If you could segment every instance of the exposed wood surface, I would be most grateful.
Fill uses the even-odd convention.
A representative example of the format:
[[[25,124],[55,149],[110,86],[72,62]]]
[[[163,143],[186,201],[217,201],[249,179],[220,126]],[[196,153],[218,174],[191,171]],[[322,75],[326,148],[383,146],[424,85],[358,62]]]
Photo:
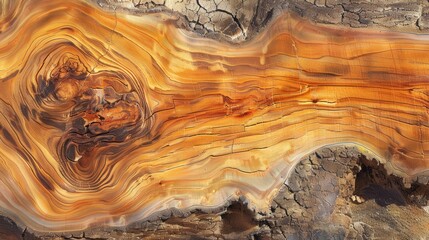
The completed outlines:
[[[162,13],[134,16],[117,13],[107,13],[89,4],[79,2],[45,1],[4,2],[0,23],[0,127],[0,203],[7,215],[36,231],[79,231],[88,227],[101,225],[120,226],[148,217],[159,211],[173,207],[180,209],[221,207],[226,201],[245,196],[251,207],[261,212],[268,211],[272,200],[296,162],[311,151],[325,145],[349,143],[358,144],[386,162],[387,170],[412,179],[423,174],[429,168],[428,95],[429,36],[315,26],[288,14],[279,17],[254,39],[240,45],[233,45],[204,38],[177,28],[173,17]]]

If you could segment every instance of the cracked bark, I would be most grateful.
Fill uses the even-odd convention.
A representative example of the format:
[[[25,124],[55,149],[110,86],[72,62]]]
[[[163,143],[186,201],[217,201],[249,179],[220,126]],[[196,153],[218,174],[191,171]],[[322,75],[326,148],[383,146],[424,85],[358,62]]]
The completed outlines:
[[[166,211],[155,219],[134,223],[122,228],[105,227],[89,229],[84,232],[38,236],[26,230],[22,230],[6,217],[0,217],[0,238],[6,231],[10,239],[113,239],[158,239],[167,236],[171,239],[330,239],[358,239],[391,238],[400,239],[421,238],[429,235],[429,230],[425,227],[429,222],[429,216],[421,207],[426,205],[429,195],[429,188],[423,179],[419,182],[414,182],[410,188],[406,188],[401,178],[389,175],[377,160],[363,154],[357,148],[350,146],[323,147],[305,157],[297,164],[291,175],[274,200],[269,214],[262,214],[248,209],[245,198],[232,203],[222,209],[205,212],[197,209],[186,214],[173,210]],[[364,200],[359,203],[352,199],[357,196]]]
[[[296,0],[270,0],[262,1],[258,0],[222,1],[192,0],[170,1],[120,0],[92,0],[107,9],[116,7],[134,14],[141,14],[149,11],[169,11],[182,17],[185,23],[185,27],[207,37],[233,42],[240,42],[248,40],[255,36],[276,16],[285,11],[289,11],[320,24],[339,24],[354,28],[372,28],[389,29],[398,31],[417,32],[426,31],[429,27],[429,2],[421,0],[402,1],[404,0],[379,1],[321,0],[314,1]],[[127,4],[131,1],[131,5]]]

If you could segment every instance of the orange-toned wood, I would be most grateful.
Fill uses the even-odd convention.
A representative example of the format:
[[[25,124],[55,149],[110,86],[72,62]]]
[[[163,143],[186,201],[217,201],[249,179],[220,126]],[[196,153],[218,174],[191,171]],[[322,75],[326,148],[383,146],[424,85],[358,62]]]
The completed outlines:
[[[245,196],[256,210],[264,211],[294,165],[302,156],[324,145],[337,144],[355,144],[371,152],[388,166],[388,170],[411,179],[424,174],[429,167],[428,97],[429,93],[429,36],[317,26],[284,13],[256,38],[246,43],[233,45],[203,38],[176,27],[174,17],[161,13],[135,17],[124,13],[106,13],[95,6],[77,1],[31,1],[5,2],[0,23],[0,202],[5,213],[36,231],[77,231],[93,225],[123,225],[149,216],[163,209],[215,207],[239,196]]]

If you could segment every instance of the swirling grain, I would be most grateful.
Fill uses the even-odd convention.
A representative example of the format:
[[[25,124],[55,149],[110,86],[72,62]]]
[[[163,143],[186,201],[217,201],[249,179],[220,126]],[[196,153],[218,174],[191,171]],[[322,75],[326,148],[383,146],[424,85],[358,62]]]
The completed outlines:
[[[424,35],[349,30],[316,26],[287,14],[279,18],[255,39],[241,45],[232,45],[203,38],[176,27],[174,17],[161,13],[139,16],[105,12],[85,2],[43,1],[2,1],[0,44],[0,203],[8,215],[37,231],[74,231],[97,225],[121,226],[142,219],[166,208],[214,207],[222,205],[229,199],[245,196],[256,210],[264,211],[297,160],[309,152],[324,145],[344,143],[358,144],[385,160],[392,172],[412,178],[423,174],[429,168],[428,99],[429,38]]]

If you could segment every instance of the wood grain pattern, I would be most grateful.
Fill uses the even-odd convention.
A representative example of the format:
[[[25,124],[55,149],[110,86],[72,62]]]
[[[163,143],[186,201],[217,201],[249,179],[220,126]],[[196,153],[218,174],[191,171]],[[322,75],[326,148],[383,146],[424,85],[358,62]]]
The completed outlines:
[[[223,205],[226,201],[244,196],[256,211],[265,211],[296,161],[314,149],[331,144],[357,144],[385,161],[390,171],[411,179],[424,175],[429,166],[428,96],[429,92],[428,65],[429,36],[315,26],[285,13],[256,38],[240,45],[233,45],[199,37],[176,27],[174,17],[162,13],[134,16],[123,13],[108,13],[82,1],[31,1],[2,1],[0,25],[0,204],[5,212],[16,220],[37,231],[76,231],[97,225],[121,226],[142,219],[166,208],[209,208]]]

